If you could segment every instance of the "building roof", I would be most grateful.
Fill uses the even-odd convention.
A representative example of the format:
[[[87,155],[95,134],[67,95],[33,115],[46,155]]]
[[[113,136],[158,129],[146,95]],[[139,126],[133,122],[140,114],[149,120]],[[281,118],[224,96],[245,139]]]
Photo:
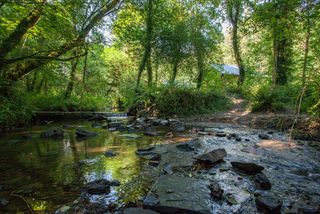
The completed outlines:
[[[221,73],[224,74],[226,74],[238,76],[239,74],[239,69],[238,67],[233,65],[219,64],[211,64],[211,66]]]

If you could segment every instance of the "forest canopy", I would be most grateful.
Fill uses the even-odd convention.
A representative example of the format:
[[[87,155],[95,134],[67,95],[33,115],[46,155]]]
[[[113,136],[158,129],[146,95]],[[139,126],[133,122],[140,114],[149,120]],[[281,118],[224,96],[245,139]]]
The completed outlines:
[[[208,113],[222,110],[228,107],[230,96],[241,96],[249,102],[252,111],[285,111],[302,112],[319,117],[320,113],[320,2],[315,0],[116,0],[0,0],[0,123],[2,127],[30,121],[33,110],[84,111],[106,110],[112,107],[123,107],[127,109],[154,106],[159,115],[180,115]],[[236,65],[239,71],[239,75],[223,75],[212,65]]]

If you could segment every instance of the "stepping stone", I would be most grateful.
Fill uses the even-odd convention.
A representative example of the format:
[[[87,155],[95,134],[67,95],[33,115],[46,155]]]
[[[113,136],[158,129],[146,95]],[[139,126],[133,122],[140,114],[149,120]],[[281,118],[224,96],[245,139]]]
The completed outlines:
[[[265,168],[261,166],[254,163],[240,162],[231,162],[232,167],[246,174],[250,175],[254,175],[260,172]]]
[[[195,158],[201,161],[209,162],[214,163],[216,163],[223,160],[223,158],[227,156],[227,154],[225,150],[226,149],[217,149],[196,157]]]

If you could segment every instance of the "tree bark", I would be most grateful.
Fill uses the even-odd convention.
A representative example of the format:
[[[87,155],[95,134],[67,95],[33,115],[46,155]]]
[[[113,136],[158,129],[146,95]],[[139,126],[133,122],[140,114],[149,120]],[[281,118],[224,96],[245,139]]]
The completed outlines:
[[[136,87],[138,89],[139,87],[143,71],[144,70],[148,60],[151,56],[151,47],[153,28],[153,0],[148,0],[148,6],[147,4],[148,10],[147,8],[146,27],[146,37],[144,54],[141,62],[139,68]]]
[[[200,89],[201,88],[204,76],[204,57],[202,51],[203,50],[197,50],[197,56],[198,72],[197,85],[197,89]]]
[[[70,76],[68,85],[65,93],[65,97],[66,99],[71,97],[72,92],[73,90],[75,79],[76,72],[78,63],[79,62],[79,58],[75,59],[72,63]]]
[[[172,76],[170,82],[171,86],[172,85],[176,82],[175,81],[177,75],[178,69],[179,61],[180,60],[176,59],[173,64],[173,71]]]
[[[6,57],[8,53],[12,51],[22,40],[23,38],[30,28],[34,27],[40,18],[42,14],[43,10],[43,7],[46,2],[46,0],[39,0],[39,2],[33,10],[29,13],[27,17],[23,18],[11,34],[5,39],[3,41],[0,47],[0,65],[2,65],[1,61]]]
[[[238,66],[239,70],[238,86],[242,86],[243,83],[245,79],[245,71],[241,55],[240,50],[238,35],[238,22],[240,13],[241,1],[239,0],[235,0],[228,3],[232,5],[229,5],[228,12],[229,19],[232,25],[232,42],[233,50],[236,62]],[[232,11],[234,10],[235,12]]]
[[[148,87],[150,88],[152,87],[153,79],[153,73],[152,68],[151,57],[150,55],[147,61],[147,66],[148,82]]]
[[[303,88],[306,84],[306,76],[308,60],[309,49],[310,31],[311,31],[310,26],[310,11],[309,6],[308,4],[307,12],[306,29],[305,45],[304,56],[303,68],[302,77],[302,86]],[[308,0],[307,2],[309,3]]]

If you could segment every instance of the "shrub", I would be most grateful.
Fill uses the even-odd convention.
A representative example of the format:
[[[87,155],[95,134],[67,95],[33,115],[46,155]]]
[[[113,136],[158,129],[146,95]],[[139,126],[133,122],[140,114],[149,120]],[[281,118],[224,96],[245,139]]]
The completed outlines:
[[[165,88],[157,95],[155,101],[157,109],[161,115],[190,115],[207,113],[211,113],[222,110],[228,108],[230,103],[228,99],[224,96],[215,92],[205,92],[197,90],[189,89],[169,88]]]
[[[252,111],[267,111],[271,112],[282,111],[286,110],[293,104],[295,97],[296,93],[289,88],[287,88],[283,86],[279,86],[275,88],[270,87],[272,86],[265,85],[261,87],[257,90],[257,91],[253,93],[249,99],[252,103]]]
[[[10,128],[13,126],[21,126],[26,124],[30,122],[32,118],[32,106],[27,100],[24,96],[11,96],[15,98],[1,97],[0,98],[0,127],[5,128]]]

